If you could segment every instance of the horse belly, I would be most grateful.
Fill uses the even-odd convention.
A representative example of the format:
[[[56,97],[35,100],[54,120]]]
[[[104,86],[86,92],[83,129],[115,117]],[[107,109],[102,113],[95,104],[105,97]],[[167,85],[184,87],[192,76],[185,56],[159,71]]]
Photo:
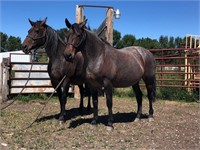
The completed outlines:
[[[136,71],[127,73],[124,72],[124,74],[122,70],[122,72],[117,74],[115,78],[112,82],[113,86],[116,87],[126,87],[134,85],[136,83],[141,80],[141,79],[143,75],[144,74],[142,70],[138,70],[136,73]]]

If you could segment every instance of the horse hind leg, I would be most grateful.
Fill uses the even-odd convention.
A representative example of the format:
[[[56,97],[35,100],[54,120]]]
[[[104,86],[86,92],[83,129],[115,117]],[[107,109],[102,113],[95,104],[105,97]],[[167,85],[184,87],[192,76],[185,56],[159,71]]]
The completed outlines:
[[[135,121],[139,121],[141,119],[142,111],[142,95],[143,97],[142,91],[141,91],[139,86],[139,82],[136,83],[136,84],[132,86],[134,92],[136,96],[137,104],[138,108],[137,106],[137,113]]]
[[[84,106],[83,102],[84,94],[84,90],[83,85],[78,85],[80,93],[80,99],[79,110],[82,111]]]
[[[156,83],[155,76],[151,76],[153,77],[146,77],[142,79],[144,80],[147,90],[147,96],[149,100],[149,121],[152,121],[153,119],[154,110],[153,109],[153,104],[151,103],[155,102],[156,92]]]

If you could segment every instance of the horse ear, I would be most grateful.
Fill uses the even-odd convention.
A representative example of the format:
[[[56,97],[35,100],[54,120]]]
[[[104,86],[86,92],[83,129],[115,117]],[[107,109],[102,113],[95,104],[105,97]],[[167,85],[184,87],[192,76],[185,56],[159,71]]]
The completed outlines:
[[[87,22],[87,19],[84,20],[86,21],[81,22],[79,25],[80,28],[84,28]]]
[[[45,23],[46,25],[47,17],[43,20],[42,20],[40,25],[43,26]]]
[[[67,18],[66,17],[65,22],[66,25],[69,29],[71,27],[71,23],[69,22]]]
[[[34,22],[29,19],[28,19],[32,27],[33,25],[34,27],[35,22]]]

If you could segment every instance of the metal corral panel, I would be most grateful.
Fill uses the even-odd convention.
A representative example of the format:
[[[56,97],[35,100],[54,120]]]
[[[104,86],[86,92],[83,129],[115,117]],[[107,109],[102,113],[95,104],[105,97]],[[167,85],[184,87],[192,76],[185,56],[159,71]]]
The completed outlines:
[[[52,93],[54,90],[54,88],[26,88],[22,91],[22,89],[23,88],[11,88],[10,91],[12,94],[17,94],[21,92],[21,90],[23,94],[24,93]]]
[[[3,80],[4,78],[4,74],[3,70],[6,69],[1,67],[3,67],[2,64],[3,59],[8,58],[9,58],[10,61],[8,62],[23,62],[21,61],[26,62],[30,62],[31,58],[31,57],[30,55],[26,55],[22,52],[24,51],[14,51],[10,52],[1,52],[0,55],[0,65],[1,63],[0,68],[0,79]],[[0,84],[0,91],[2,91],[3,81],[1,81]]]
[[[44,65],[40,64],[36,65],[38,64],[34,64],[32,67],[32,69],[31,68],[31,64],[13,64],[12,66],[12,70],[17,70],[24,71],[22,70],[30,71],[30,69],[33,70],[38,70],[39,71],[43,70],[47,72],[47,64]]]
[[[11,69],[10,88],[10,94],[27,93],[50,93],[54,92],[54,88],[52,86],[51,81],[49,75],[47,71],[47,63],[32,63],[34,64],[28,63],[18,63],[14,62],[16,63],[11,63],[12,65]],[[73,92],[73,88],[71,86],[69,89],[69,93],[71,93]],[[32,64],[32,68],[31,66]],[[31,72],[30,70],[31,68]]]
[[[29,79],[25,80],[20,79],[18,80],[12,80],[11,83],[12,86],[10,87],[19,86],[24,86],[25,84],[27,85],[25,86],[52,86],[51,83],[51,81],[49,80],[31,80],[31,78],[28,82],[26,81]],[[28,83],[26,84],[26,82]]]
[[[47,72],[31,72],[30,74],[30,78],[49,78],[49,76]],[[20,72],[15,72],[15,78],[28,78],[29,76],[29,72],[22,72],[24,73]]]
[[[51,93],[55,90],[54,89],[52,86],[50,78],[47,71],[47,64],[41,63],[32,63],[34,64],[28,63],[19,63],[15,62],[10,64],[12,64],[11,70],[10,87],[10,94],[16,94],[21,92],[24,93]],[[25,89],[22,91],[23,87],[26,85]],[[30,70],[31,68],[31,72]]]
[[[25,54],[22,52],[18,53],[17,54],[15,53],[10,53],[10,62],[30,62],[31,60],[31,55],[27,54]]]

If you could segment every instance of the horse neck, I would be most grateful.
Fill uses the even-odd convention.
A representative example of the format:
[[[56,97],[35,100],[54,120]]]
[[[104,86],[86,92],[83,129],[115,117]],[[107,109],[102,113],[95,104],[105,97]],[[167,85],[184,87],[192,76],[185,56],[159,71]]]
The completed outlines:
[[[51,60],[58,57],[62,50],[61,46],[62,47],[64,47],[64,43],[56,32],[56,31],[52,29],[52,28],[48,26],[47,28],[46,39],[47,37],[46,41],[46,45],[45,50],[50,60]]]
[[[102,42],[102,40],[92,33],[91,32],[91,31],[86,30],[87,37],[86,38],[86,43],[84,49],[83,55],[85,55],[88,59],[89,60],[93,60],[98,59],[100,55],[102,55],[103,52],[104,54],[105,48],[105,43]]]

